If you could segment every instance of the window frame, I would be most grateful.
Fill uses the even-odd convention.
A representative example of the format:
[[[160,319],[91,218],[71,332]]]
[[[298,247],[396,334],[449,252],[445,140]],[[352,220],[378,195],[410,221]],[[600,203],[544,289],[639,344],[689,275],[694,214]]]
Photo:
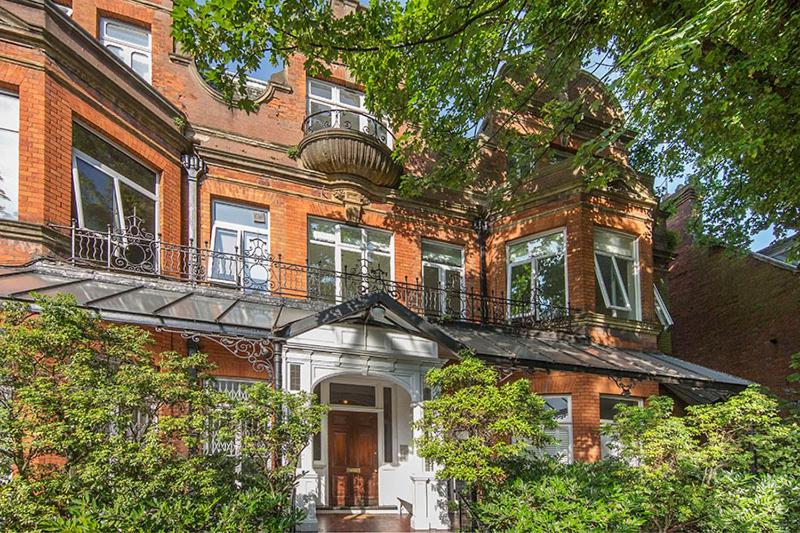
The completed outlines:
[[[367,226],[352,226],[340,221],[310,215],[307,219],[307,256],[310,257],[310,245],[314,245],[330,247],[334,249],[335,295],[335,301],[339,303],[343,301],[342,258],[342,251],[360,252],[362,262],[366,260],[371,262],[370,255],[374,253],[389,258],[390,271],[388,281],[392,282],[395,278],[395,260],[394,233],[384,230]],[[335,224],[334,243],[312,239],[311,228],[311,221],[319,221]],[[368,230],[389,235],[389,253],[378,250],[369,250],[367,235]],[[343,226],[354,229],[359,229],[361,233],[361,247],[341,242],[341,230]],[[368,286],[368,280],[366,277],[363,281],[363,286]],[[314,265],[309,265],[312,269],[317,267]]]
[[[20,212],[20,167],[21,169],[20,160],[20,140],[21,118],[21,101],[19,93],[10,90],[0,89],[0,96],[16,99],[16,108],[17,112],[16,119],[16,130],[0,127],[0,130],[16,135],[16,149],[15,158],[16,167],[15,186],[16,184],[15,198],[7,195],[11,206],[14,211],[13,213],[8,213],[7,216],[0,216],[0,220],[4,219],[9,220],[19,220]],[[5,184],[10,182],[3,179],[3,185],[0,189],[4,192],[9,192]]]
[[[674,321],[670,313],[656,284],[654,282],[653,286],[655,299],[654,302],[654,306],[656,315],[665,330],[674,325]]]
[[[611,316],[618,318],[618,312],[632,313],[633,317],[627,319],[640,321],[642,317],[641,288],[641,275],[639,245],[639,237],[622,232],[595,226],[593,234],[593,258],[596,282],[600,289],[602,298],[605,306],[608,310],[612,311]],[[611,305],[608,290],[600,270],[600,266],[597,257],[599,255],[610,258],[614,269],[615,278],[624,291],[623,296],[628,305],[626,308],[615,305]],[[624,256],[597,249],[597,233],[607,233],[621,236],[630,240],[632,256]],[[633,297],[628,293],[628,289],[617,263],[617,258],[629,260],[633,263],[634,292]]]
[[[459,297],[460,303],[460,316],[464,316],[466,312],[466,303],[463,293],[466,287],[465,276],[465,255],[464,246],[430,239],[421,239],[422,265],[422,282],[423,290],[427,290],[425,283],[425,268],[436,268],[437,272],[439,292],[438,304],[440,316],[447,313],[446,276],[448,271],[452,272],[454,271],[459,273],[460,287]],[[460,255],[460,267],[454,266],[427,260],[426,261],[424,251],[425,243],[452,249],[458,251]],[[443,293],[442,288],[445,288]]]
[[[110,49],[110,52],[135,73],[148,83],[152,83],[152,73],[153,61],[152,46],[153,44],[151,28],[135,24],[119,19],[111,17],[101,17],[99,21],[99,41],[106,49],[110,45],[122,48],[126,55],[127,60],[123,60],[119,58]],[[140,31],[146,31],[148,38],[148,45],[146,48],[142,46],[113,37],[108,37],[107,27],[109,23],[118,25],[124,27],[130,27]],[[148,72],[146,77],[141,75],[133,69],[132,62],[132,58],[134,53],[145,55],[148,61]]]
[[[242,267],[245,259],[244,254],[244,233],[250,233],[265,237],[267,257],[271,252],[271,221],[270,210],[266,207],[255,207],[249,204],[233,202],[221,199],[211,199],[211,208],[212,223],[211,232],[211,264],[208,273],[208,279],[217,283],[237,286],[244,281],[238,275],[243,271]],[[216,245],[218,236],[217,229],[236,231],[238,252],[218,252],[229,256],[236,255],[237,279],[231,280],[222,279],[214,276],[214,263],[217,259]],[[266,230],[230,222],[217,220],[215,216],[215,205],[219,203],[257,211],[263,211],[266,216]]]
[[[644,407],[644,399],[645,398],[611,394],[599,394],[598,401],[598,414],[600,417],[600,403],[604,398],[609,399],[614,399],[618,400],[622,403],[631,403],[635,401],[639,407]],[[600,456],[601,460],[617,457],[614,455],[608,455],[605,451],[609,441],[609,436],[605,434],[601,431],[600,436]],[[614,426],[615,424],[614,420],[599,418],[601,430],[604,426]]]
[[[391,129],[372,114],[368,110],[365,105],[365,94],[361,91],[330,82],[310,77],[307,79],[306,90],[307,90],[306,107],[307,116],[312,115],[311,104],[314,102],[327,106],[332,110],[352,111],[363,115],[359,115],[359,131],[364,131],[369,126],[368,119],[364,114],[371,118],[387,131],[385,143],[391,150],[393,147],[393,139]],[[360,104],[356,106],[342,102],[341,95],[342,91],[348,91],[358,95]],[[331,93],[332,97],[330,99],[319,96],[312,93],[311,88],[313,84],[331,88]],[[332,119],[330,127],[338,127],[339,115],[337,114]]]
[[[573,421],[573,414],[572,395],[569,393],[563,393],[561,394],[541,394],[540,397],[545,401],[550,398],[566,399],[567,403],[567,416],[565,420],[560,420],[556,419],[559,429],[563,428],[567,430],[568,438],[567,455],[562,459],[568,464],[572,464],[574,461],[574,444]],[[550,434],[552,430],[545,430],[545,433],[551,436]],[[541,451],[546,454],[544,447]]]
[[[564,308],[569,309],[569,278],[567,246],[567,231],[566,226],[529,235],[506,242],[505,252],[506,254],[506,295],[509,301],[508,315],[511,319],[526,316],[522,313],[515,313],[511,304],[512,296],[512,279],[511,274],[514,267],[530,263],[531,265],[531,286],[530,290],[531,304],[528,312],[533,311],[537,317],[540,311],[535,308],[535,297],[536,287],[534,281],[538,268],[538,260],[544,258],[553,257],[556,255],[533,256],[526,259],[512,262],[510,259],[510,247],[520,244],[529,242],[537,239],[561,233],[563,241],[564,271]],[[537,266],[536,270],[533,265]]]
[[[81,122],[72,122],[129,157],[154,174],[154,192],[149,191],[113,169],[95,159],[91,156],[76,148],[73,143],[71,148],[72,158],[73,199],[75,204],[79,227],[83,229],[87,229],[84,223],[84,217],[77,160],[79,159],[111,177],[114,182],[114,198],[120,207],[119,218],[119,229],[124,235],[127,230],[125,223],[125,215],[122,209],[121,192],[118,179],[137,192],[155,201],[154,212],[155,216],[154,225],[154,237],[160,233],[160,207],[161,175],[160,171],[154,170],[152,166],[116,143],[110,141],[108,137],[99,133],[91,127]]]

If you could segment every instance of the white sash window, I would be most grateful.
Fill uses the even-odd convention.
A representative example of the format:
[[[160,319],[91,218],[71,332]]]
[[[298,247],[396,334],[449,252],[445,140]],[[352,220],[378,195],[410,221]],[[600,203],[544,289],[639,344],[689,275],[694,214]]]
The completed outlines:
[[[507,270],[509,299],[512,300],[510,312],[511,317],[532,316],[539,318],[550,318],[563,315],[567,302],[567,284],[565,242],[565,230],[558,231],[527,238],[511,243],[507,246],[508,262]]]
[[[151,40],[150,30],[114,19],[102,18],[100,22],[100,42],[123,62],[147,82],[151,82],[151,65],[152,61]]]

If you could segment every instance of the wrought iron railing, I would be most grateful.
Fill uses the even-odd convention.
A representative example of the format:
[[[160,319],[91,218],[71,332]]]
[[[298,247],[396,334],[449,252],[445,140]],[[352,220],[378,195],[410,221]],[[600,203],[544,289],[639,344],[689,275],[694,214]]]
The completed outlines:
[[[361,112],[344,109],[331,109],[309,114],[302,123],[302,130],[305,135],[327,129],[341,129],[359,132],[375,138],[392,149],[395,141],[393,135],[387,126],[373,116]]]
[[[453,321],[525,329],[550,329],[569,330],[571,314],[568,308],[552,304],[541,299],[508,299],[502,292],[483,294],[473,285],[433,283],[429,280],[392,280],[389,273],[367,260],[338,271],[318,264],[296,264],[283,261],[281,256],[268,253],[268,243],[259,237],[251,238],[244,250],[225,251],[204,247],[167,243],[142,228],[141,220],[133,215],[127,219],[124,228],[108,227],[105,232],[82,228],[75,223],[71,226],[52,226],[69,238],[69,257],[64,258],[72,264],[159,278],[178,280],[189,283],[234,288],[240,291],[267,295],[280,298],[301,299],[335,304],[372,292],[384,292],[413,311],[435,320],[444,322]]]

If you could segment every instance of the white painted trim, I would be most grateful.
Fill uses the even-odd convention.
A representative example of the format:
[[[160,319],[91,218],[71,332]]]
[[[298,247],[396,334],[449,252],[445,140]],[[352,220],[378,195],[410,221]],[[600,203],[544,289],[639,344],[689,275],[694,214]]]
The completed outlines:
[[[567,231],[566,226],[529,235],[506,242],[505,248],[506,258],[506,285],[507,289],[506,296],[511,301],[511,271],[513,267],[526,264],[531,264],[531,306],[534,302],[534,296],[536,289],[534,281],[538,267],[538,259],[554,257],[558,254],[552,254],[530,257],[526,259],[510,262],[510,247],[519,244],[531,241],[551,235],[562,233],[563,247],[562,253],[564,258],[564,268],[565,288],[564,307],[569,308],[569,280],[567,244]],[[512,314],[511,304],[509,304],[508,317],[518,316]]]
[[[236,254],[237,268],[237,272],[241,271],[242,263],[244,260],[244,254],[246,249],[244,239],[245,233],[251,233],[259,236],[263,236],[266,243],[266,253],[269,254],[271,250],[271,243],[270,236],[271,224],[270,211],[266,208],[257,208],[246,204],[242,204],[220,200],[212,200],[211,209],[212,216],[211,241],[211,249],[213,253],[216,249],[217,235],[217,229],[232,231],[236,231],[237,250],[232,252],[223,251],[222,253],[228,254],[232,256]],[[266,230],[256,228],[249,226],[223,221],[216,220],[214,207],[217,203],[258,211],[264,212],[266,216]],[[226,280],[213,277],[215,256],[212,252],[210,268],[208,272],[208,279],[225,284],[236,285],[245,280]]]
[[[422,262],[422,275],[421,284],[425,287],[425,267],[434,268],[438,270],[437,274],[439,287],[446,287],[446,272],[453,271],[460,273],[460,285],[462,292],[466,290],[465,273],[465,256],[464,247],[459,245],[423,238],[421,241],[421,249],[423,249],[426,243],[453,249],[459,251],[461,259],[459,267],[444,264],[424,259],[424,251]],[[440,293],[438,311],[442,314],[446,314],[446,293]],[[466,300],[461,296],[460,309],[462,317],[466,314]]]
[[[641,320],[642,315],[640,263],[639,244],[639,237],[625,233],[596,226],[593,233],[593,256],[595,268],[595,275],[605,306],[613,311],[633,312],[633,320]],[[622,290],[627,307],[611,305],[607,287],[601,275],[597,255],[611,258],[617,280]],[[603,232],[620,235],[630,241],[632,256],[623,256],[602,250],[597,250],[596,243],[596,235]],[[633,265],[634,287],[634,295],[628,295],[628,287],[625,283],[616,260],[618,258],[632,261]]]

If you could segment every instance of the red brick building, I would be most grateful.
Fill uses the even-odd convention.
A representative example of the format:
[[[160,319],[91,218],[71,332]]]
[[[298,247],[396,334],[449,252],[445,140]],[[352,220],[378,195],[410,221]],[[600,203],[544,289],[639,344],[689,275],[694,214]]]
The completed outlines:
[[[731,372],[768,387],[774,394],[789,399],[798,399],[796,391],[785,379],[793,372],[789,366],[791,355],[800,352],[800,272],[797,267],[773,256],[769,250],[742,255],[723,248],[696,245],[687,229],[697,199],[693,188],[686,187],[676,192],[667,200],[675,206],[675,213],[668,220],[668,228],[676,234],[678,243],[668,276],[670,307],[674,324],[672,331],[672,349],[675,356],[723,371]]]
[[[499,146],[486,147],[485,180],[503,180],[508,168],[530,174],[528,199],[511,215],[482,219],[486,198],[479,192],[444,191],[414,199],[401,197],[396,186],[402,170],[391,158],[392,132],[363,109],[363,95],[342,70],[325,79],[308,78],[299,60],[267,80],[250,83],[257,110],[250,114],[230,108],[171,40],[170,1],[76,0],[70,6],[39,0],[0,0],[0,162],[0,264],[0,298],[30,301],[30,292],[73,294],[80,305],[111,321],[137,324],[152,331],[159,350],[204,350],[217,365],[215,387],[239,395],[256,379],[289,389],[314,391],[333,408],[315,442],[304,452],[298,502],[310,509],[306,528],[315,528],[316,511],[334,507],[411,507],[413,528],[446,527],[446,489],[414,452],[411,421],[420,417],[426,395],[424,374],[468,349],[498,366],[504,379],[524,376],[560,415],[555,445],[546,450],[567,460],[593,461],[612,451],[598,431],[619,401],[640,402],[659,391],[685,395],[707,389],[736,391],[747,382],[658,353],[657,338],[669,316],[655,289],[670,257],[659,239],[657,203],[648,180],[631,169],[622,144],[608,152],[624,175],[605,190],[588,191],[569,160],[576,148],[621,112],[591,75],[582,76],[570,88],[600,97],[604,104],[556,148],[564,159],[525,169],[514,165]],[[538,126],[533,111],[521,121],[521,131]],[[345,0],[337,9],[353,9],[356,4]]]

